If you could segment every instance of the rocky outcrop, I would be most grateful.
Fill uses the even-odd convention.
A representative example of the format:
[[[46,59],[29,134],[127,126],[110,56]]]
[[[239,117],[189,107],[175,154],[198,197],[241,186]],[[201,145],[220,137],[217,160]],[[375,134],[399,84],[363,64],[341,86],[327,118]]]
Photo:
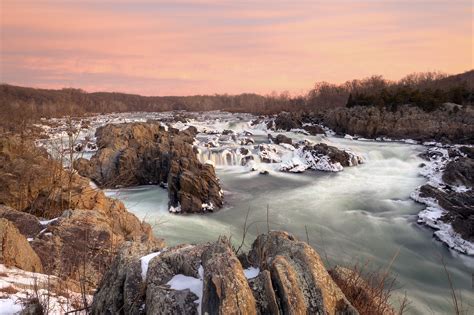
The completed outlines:
[[[104,277],[94,297],[92,308],[92,314],[112,314],[120,311],[126,314],[154,314],[158,313],[191,314],[359,314],[350,303],[325,269],[318,254],[307,244],[284,232],[271,232],[257,238],[248,254],[237,257],[227,239],[222,237],[215,243],[196,245],[182,245],[158,251],[141,247],[125,247],[116,258],[110,269]]]
[[[325,134],[323,128],[316,124],[317,120],[311,115],[296,112],[292,113],[286,112],[282,112],[266,124],[269,129],[289,131],[294,130],[303,130],[310,135]]]
[[[5,265],[8,267],[16,267],[27,271],[38,272],[43,272],[43,267],[41,261],[37,254],[33,250],[27,240],[19,231],[15,226],[15,225],[6,219],[2,218],[0,221],[0,239],[1,243],[0,252],[0,263]]]
[[[344,167],[356,166],[363,163],[363,158],[351,151],[336,148],[323,143],[312,145],[308,144],[300,147],[294,151],[293,158],[283,163],[280,168],[281,171],[290,172],[302,172],[308,169],[336,172],[342,171]]]
[[[109,267],[110,263],[115,255],[118,247],[126,241],[134,242],[146,246],[163,246],[163,242],[154,238],[150,226],[142,223],[132,214],[128,213],[124,208],[122,212],[116,209],[111,216],[102,211],[80,210],[73,210],[67,211],[59,218],[51,223],[37,236],[32,240],[31,245],[40,258],[47,273],[75,280],[87,279],[90,289],[97,285],[102,276]]]
[[[187,213],[202,212],[222,207],[223,199],[222,191],[213,166],[209,164],[200,164],[192,145],[197,131],[193,126],[181,131],[172,128],[167,129],[157,123],[131,123],[129,124],[109,125],[99,128],[96,133],[99,150],[89,161],[82,159],[78,160],[75,166],[79,173],[92,179],[101,187],[133,186],[143,184],[167,184],[169,197],[169,205],[173,212],[183,212]]]
[[[278,144],[284,143],[292,145],[293,144],[292,139],[282,134],[279,134],[275,137],[271,136],[273,135],[268,135],[269,138],[273,143]]]
[[[433,141],[459,143],[474,143],[474,111],[468,107],[464,107],[461,111],[454,112],[439,110],[432,112],[426,112],[416,107],[406,106],[400,106],[397,111],[391,111],[374,107],[339,108],[327,111],[318,115],[326,126],[338,133],[357,135],[368,138],[387,137],[395,139],[412,139],[422,141]]]
[[[163,243],[153,237],[150,225],[142,222],[134,215],[128,212],[122,202],[106,197],[102,191],[92,188],[88,179],[67,171],[57,162],[48,158],[45,152],[38,150],[30,143],[25,143],[17,138],[0,139],[0,161],[0,183],[0,205],[0,217],[8,220],[17,227],[20,232],[31,239],[30,246],[38,256],[45,272],[64,278],[78,280],[87,275],[89,285],[95,285],[107,268],[109,262],[115,255],[118,246],[127,240],[148,244]],[[38,221],[38,217],[51,220]],[[15,204],[22,207],[13,209]]]
[[[356,314],[357,312],[348,301],[340,289],[332,280],[324,266],[318,254],[306,243],[298,240],[293,236],[285,232],[274,231],[268,234],[260,235],[253,244],[246,260],[251,265],[257,267],[261,270],[267,270],[269,274],[260,273],[261,283],[271,282],[275,298],[270,299],[278,301],[278,307],[282,314],[337,314],[341,313],[350,314]],[[260,309],[260,313],[270,313],[273,307]],[[273,292],[266,292],[264,296],[271,296]],[[265,303],[259,303],[261,307]],[[266,303],[271,306],[274,303]]]
[[[469,255],[474,255],[474,160],[472,154],[472,147],[458,147],[440,148],[432,147],[422,156],[428,161],[424,164],[422,172],[428,179],[428,183],[418,188],[412,195],[413,199],[426,205],[426,209],[420,212],[418,222],[429,226],[436,230],[434,235],[450,247]]]

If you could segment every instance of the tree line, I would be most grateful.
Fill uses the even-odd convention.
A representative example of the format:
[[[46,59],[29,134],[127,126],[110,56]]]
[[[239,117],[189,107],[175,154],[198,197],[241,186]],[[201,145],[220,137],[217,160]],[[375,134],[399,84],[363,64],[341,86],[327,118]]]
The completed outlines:
[[[65,88],[60,90],[42,89],[14,86],[6,84],[0,85],[0,111],[5,118],[0,121],[0,128],[4,131],[13,130],[26,121],[33,121],[43,117],[79,116],[100,113],[135,111],[156,112],[178,110],[200,111],[221,110],[233,112],[249,112],[255,114],[273,114],[283,111],[322,111],[338,107],[375,106],[395,111],[399,105],[412,105],[427,111],[435,110],[447,102],[470,106],[473,102],[474,80],[474,70],[451,76],[437,72],[413,73],[397,81],[389,81],[380,76],[373,76],[368,78],[349,81],[341,84],[333,84],[319,81],[306,95],[291,96],[287,93],[265,95],[265,96],[249,93],[234,95],[156,96],[143,96],[131,94],[108,92],[88,93],[79,89]]]

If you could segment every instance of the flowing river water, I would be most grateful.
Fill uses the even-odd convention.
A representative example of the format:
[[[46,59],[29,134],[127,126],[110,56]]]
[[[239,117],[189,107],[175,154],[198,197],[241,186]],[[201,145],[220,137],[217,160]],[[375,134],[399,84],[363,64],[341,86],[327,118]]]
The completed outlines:
[[[432,230],[417,224],[417,213],[425,207],[416,203],[409,197],[416,187],[425,183],[426,179],[419,175],[419,166],[423,161],[418,155],[425,150],[423,146],[403,143],[347,139],[333,136],[315,137],[287,131],[286,135],[296,140],[305,138],[317,142],[322,141],[338,147],[349,148],[365,157],[365,164],[346,168],[341,172],[306,171],[300,174],[278,172],[272,169],[272,165],[262,163],[258,166],[271,170],[268,175],[262,175],[257,171],[251,172],[248,167],[240,166],[235,157],[222,155],[222,149],[217,153],[204,152],[200,154],[213,160],[225,194],[225,206],[217,212],[203,215],[175,215],[169,213],[167,191],[157,186],[144,186],[111,190],[106,193],[123,201],[129,210],[152,225],[156,236],[164,239],[169,246],[181,243],[198,243],[216,240],[219,235],[228,235],[236,245],[241,242],[246,214],[250,211],[247,223],[249,230],[245,242],[247,249],[256,236],[269,228],[285,230],[304,240],[308,237],[310,243],[319,253],[327,266],[342,265],[348,266],[369,264],[367,268],[386,268],[391,264],[391,270],[397,278],[397,289],[392,299],[395,305],[405,293],[410,301],[409,314],[452,314],[453,310],[449,280],[443,266],[443,260],[452,282],[464,305],[474,312],[474,290],[473,286],[474,258],[462,255],[452,251],[433,238]],[[244,120],[197,121],[193,124],[202,128],[232,129],[240,132],[248,126]],[[266,131],[259,133],[254,129],[253,136],[257,143],[266,141]]]

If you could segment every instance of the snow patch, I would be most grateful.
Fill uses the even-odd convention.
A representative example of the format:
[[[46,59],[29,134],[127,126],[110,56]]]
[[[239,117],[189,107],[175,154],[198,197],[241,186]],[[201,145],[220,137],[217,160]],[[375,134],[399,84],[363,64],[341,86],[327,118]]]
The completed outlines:
[[[184,290],[188,289],[199,298],[193,303],[196,303],[199,314],[201,314],[201,307],[203,291],[203,286],[204,270],[201,264],[198,270],[199,279],[197,278],[180,274],[175,275],[167,284],[171,286],[169,287],[174,290]]]
[[[250,279],[254,278],[258,276],[260,272],[260,268],[250,267],[246,269],[244,269],[245,278]]]
[[[142,273],[141,274],[144,281],[146,280],[147,272],[149,264],[150,261],[155,257],[161,254],[161,252],[156,252],[149,254],[140,258],[141,266]]]

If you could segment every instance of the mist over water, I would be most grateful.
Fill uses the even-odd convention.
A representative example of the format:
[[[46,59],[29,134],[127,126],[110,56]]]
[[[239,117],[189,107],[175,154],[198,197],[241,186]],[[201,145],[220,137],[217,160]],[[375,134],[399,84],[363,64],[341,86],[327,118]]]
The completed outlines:
[[[464,305],[474,305],[474,295],[471,286],[474,258],[454,253],[433,238],[431,230],[416,223],[417,215],[424,207],[409,198],[411,192],[426,181],[419,173],[419,165],[423,162],[417,155],[424,151],[422,146],[393,142],[358,141],[334,137],[314,137],[288,132],[287,136],[297,139],[305,138],[334,145],[340,148],[349,148],[365,157],[365,163],[359,166],[346,168],[340,173],[310,171],[300,174],[285,173],[273,171],[271,166],[261,164],[271,170],[268,175],[262,175],[225,158],[213,159],[225,194],[225,206],[217,212],[204,215],[172,215],[167,212],[167,191],[157,186],[148,186],[106,191],[124,201],[128,209],[152,225],[157,236],[165,239],[169,246],[181,243],[197,243],[215,240],[220,235],[231,236],[235,245],[241,242],[245,216],[250,208],[248,223],[250,227],[246,242],[248,247],[258,234],[267,231],[267,205],[269,210],[269,229],[282,229],[294,234],[301,239],[306,240],[305,226],[308,231],[309,243],[317,249],[326,266],[363,264],[369,262],[370,268],[386,268],[394,256],[398,254],[392,266],[400,290],[394,295],[395,307],[398,298],[406,292],[411,303],[409,314],[441,314],[452,313],[449,284],[440,259],[442,254],[456,289],[462,293]],[[225,128],[245,128],[238,123],[233,125],[225,124]]]

